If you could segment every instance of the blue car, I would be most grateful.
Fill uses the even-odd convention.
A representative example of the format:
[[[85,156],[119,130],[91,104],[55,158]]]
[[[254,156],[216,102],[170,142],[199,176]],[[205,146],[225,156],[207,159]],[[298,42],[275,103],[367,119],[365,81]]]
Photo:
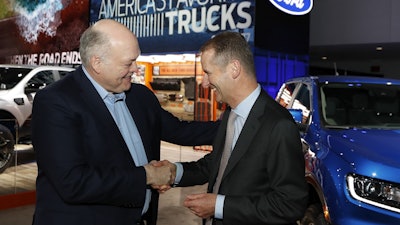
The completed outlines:
[[[310,195],[309,206],[300,224],[326,225],[324,224],[341,225],[395,225],[400,224],[400,80],[370,77],[350,76],[321,76],[317,77],[302,77],[289,80],[283,84],[275,99],[290,111],[298,124],[301,135],[306,166],[306,179],[309,185]]]

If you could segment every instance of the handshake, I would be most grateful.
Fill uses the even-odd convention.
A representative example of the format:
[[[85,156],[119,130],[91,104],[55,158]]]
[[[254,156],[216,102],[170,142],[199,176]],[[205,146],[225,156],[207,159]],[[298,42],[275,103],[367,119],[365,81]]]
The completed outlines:
[[[173,183],[174,184],[176,176],[176,165],[166,160],[162,161],[152,161],[148,164],[143,166],[145,167],[147,179],[147,184],[158,191],[159,193],[163,193],[170,189]],[[217,195],[212,193],[203,193],[199,194],[195,194],[187,195],[185,201],[184,199],[183,205],[189,209],[192,213],[199,217],[204,219],[209,218],[214,215]]]
[[[152,160],[149,164],[143,166],[146,172],[146,183],[152,187],[152,188],[157,190],[161,193],[163,193],[171,188],[171,187],[174,183],[176,175],[176,165],[172,163],[167,160],[160,161],[156,161]]]

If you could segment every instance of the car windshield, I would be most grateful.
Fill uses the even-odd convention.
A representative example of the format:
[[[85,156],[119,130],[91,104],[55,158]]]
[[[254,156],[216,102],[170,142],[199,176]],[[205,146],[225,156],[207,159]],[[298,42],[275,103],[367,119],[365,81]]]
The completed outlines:
[[[372,128],[395,129],[400,129],[400,101],[400,85],[382,84],[360,84],[338,83],[325,83],[320,86],[320,90],[321,110],[324,123],[327,127],[337,128],[344,127],[357,127]]]
[[[32,69],[26,68],[20,68],[4,67],[0,67],[0,90],[7,90],[12,88],[28,74]]]

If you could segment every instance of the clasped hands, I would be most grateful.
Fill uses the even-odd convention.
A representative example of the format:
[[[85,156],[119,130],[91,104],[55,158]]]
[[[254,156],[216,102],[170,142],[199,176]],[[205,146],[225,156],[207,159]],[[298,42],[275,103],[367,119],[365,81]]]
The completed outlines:
[[[176,174],[176,165],[168,161],[169,160],[157,161],[153,160],[148,164],[144,166],[145,170],[146,170],[147,184],[149,185],[154,189],[158,190],[158,192],[163,193],[171,188],[171,187],[175,180]]]
[[[159,193],[163,193],[170,189],[175,181],[176,173],[176,165],[172,163],[167,160],[161,161],[152,161],[148,164],[144,166],[146,171],[147,179],[147,184],[150,185],[154,189],[158,190]],[[208,193],[204,193],[202,194],[192,194],[187,196],[183,203],[184,206],[188,208],[191,212],[197,216],[205,219],[210,217],[214,215],[215,206],[216,198],[216,194]]]

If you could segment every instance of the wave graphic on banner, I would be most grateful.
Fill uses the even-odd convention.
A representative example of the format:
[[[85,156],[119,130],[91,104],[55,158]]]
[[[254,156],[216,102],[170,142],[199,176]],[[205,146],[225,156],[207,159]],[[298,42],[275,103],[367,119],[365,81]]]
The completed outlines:
[[[38,39],[39,34],[42,33],[48,36],[52,37],[56,35],[57,27],[62,23],[61,18],[59,13],[63,8],[62,0],[41,0],[37,1],[25,0],[16,0],[15,10],[18,14],[16,22],[19,28],[20,33],[27,43],[36,43]]]

